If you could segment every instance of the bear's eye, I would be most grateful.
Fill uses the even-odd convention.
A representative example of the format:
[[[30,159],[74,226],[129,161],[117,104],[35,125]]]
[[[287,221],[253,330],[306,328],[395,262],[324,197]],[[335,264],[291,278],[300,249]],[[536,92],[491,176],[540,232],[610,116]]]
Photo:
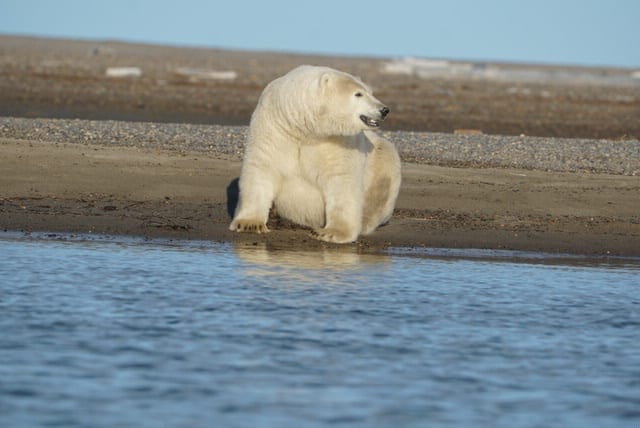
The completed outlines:
[[[361,97],[364,95],[360,92],[356,92],[354,95],[356,96],[354,97]]]

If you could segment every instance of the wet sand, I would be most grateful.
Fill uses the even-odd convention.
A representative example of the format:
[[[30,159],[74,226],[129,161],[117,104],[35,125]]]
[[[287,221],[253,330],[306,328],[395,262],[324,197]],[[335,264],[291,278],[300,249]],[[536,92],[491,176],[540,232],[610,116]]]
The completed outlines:
[[[548,104],[548,97],[527,96],[540,87],[520,84],[521,93],[510,98],[504,95],[505,83],[418,80],[394,78],[394,85],[384,86],[378,60],[325,58],[323,62],[370,78],[399,117],[384,135],[396,143],[403,157],[403,186],[391,223],[345,247],[364,252],[379,252],[391,246],[510,249],[579,254],[640,256],[640,142],[636,141],[640,97],[634,88],[625,92],[619,88],[552,87],[547,89],[571,101]],[[138,123],[130,130],[124,122],[66,121],[4,118],[0,128],[0,228],[10,230],[127,235],[240,242],[249,245],[265,243],[271,248],[311,248],[338,247],[313,240],[305,229],[276,218],[271,219],[271,233],[263,235],[233,233],[227,230],[237,191],[233,184],[239,173],[245,127],[173,125]],[[264,83],[297,62],[318,62],[318,57],[272,56],[261,54],[170,48],[143,49],[138,46],[115,44],[114,51],[92,52],[90,43],[0,37],[0,97],[5,115],[57,117],[66,110],[72,116],[103,119],[153,119],[156,111],[189,123],[237,123],[243,126]],[[410,98],[430,102],[423,92],[449,86],[476,88],[486,96],[487,118],[477,123],[475,114],[451,114],[444,130],[423,118],[424,110],[411,111]],[[232,68],[240,73],[236,82],[186,82],[171,76],[174,63],[201,66],[212,68]],[[103,76],[105,63],[129,64],[137,53],[140,64],[150,64],[145,77],[132,81],[107,79]],[[513,111],[490,112],[505,100],[534,113]],[[552,105],[573,115],[570,121],[559,112],[546,122],[539,120]],[[446,95],[456,103],[477,103],[479,99],[469,95]],[[514,135],[525,133],[546,138],[503,137],[486,133]],[[413,97],[393,95],[407,91],[405,84],[415,85]],[[453,133],[453,129],[482,129],[484,135],[471,130]],[[414,132],[424,129],[449,133]],[[191,102],[206,103],[201,110]],[[446,117],[446,105],[438,114]]]

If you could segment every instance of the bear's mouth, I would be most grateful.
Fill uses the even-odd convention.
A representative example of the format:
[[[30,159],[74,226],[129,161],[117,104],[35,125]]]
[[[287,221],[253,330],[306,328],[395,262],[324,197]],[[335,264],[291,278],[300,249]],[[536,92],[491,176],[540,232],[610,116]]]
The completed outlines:
[[[360,115],[360,119],[361,119],[363,123],[369,127],[375,128],[379,127],[382,121],[383,120],[377,120],[364,115]]]

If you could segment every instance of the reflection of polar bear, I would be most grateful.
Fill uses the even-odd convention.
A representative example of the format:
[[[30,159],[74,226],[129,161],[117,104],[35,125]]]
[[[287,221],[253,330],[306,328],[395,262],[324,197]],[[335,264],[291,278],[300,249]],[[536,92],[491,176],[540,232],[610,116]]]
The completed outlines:
[[[233,245],[235,253],[242,262],[245,273],[262,279],[270,277],[276,278],[275,285],[286,287],[305,284],[318,285],[345,285],[345,281],[357,285],[360,274],[371,275],[371,269],[381,273],[392,261],[388,255],[368,254],[360,254],[356,248],[348,247],[317,249],[310,251],[302,251],[284,247],[272,246],[267,243],[253,243],[258,245],[243,243],[237,243]],[[354,274],[357,276],[331,275],[327,273],[339,273]]]
[[[400,186],[400,160],[394,145],[366,129],[377,128],[389,112],[388,108],[374,97],[369,87],[351,75],[325,67],[301,66],[270,83],[265,89],[252,116],[239,185],[240,189],[239,201],[230,229],[242,232],[269,232],[266,224],[272,202],[280,216],[313,228],[315,237],[324,241],[341,243],[352,242],[361,234],[369,234],[391,217]]]

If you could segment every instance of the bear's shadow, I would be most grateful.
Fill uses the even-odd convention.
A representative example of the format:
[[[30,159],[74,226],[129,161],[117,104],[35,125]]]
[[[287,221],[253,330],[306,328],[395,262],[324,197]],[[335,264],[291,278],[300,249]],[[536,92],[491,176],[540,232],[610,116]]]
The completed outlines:
[[[239,178],[236,178],[231,181],[227,187],[227,210],[228,214],[231,219],[234,217],[235,211],[238,203],[239,195]]]

